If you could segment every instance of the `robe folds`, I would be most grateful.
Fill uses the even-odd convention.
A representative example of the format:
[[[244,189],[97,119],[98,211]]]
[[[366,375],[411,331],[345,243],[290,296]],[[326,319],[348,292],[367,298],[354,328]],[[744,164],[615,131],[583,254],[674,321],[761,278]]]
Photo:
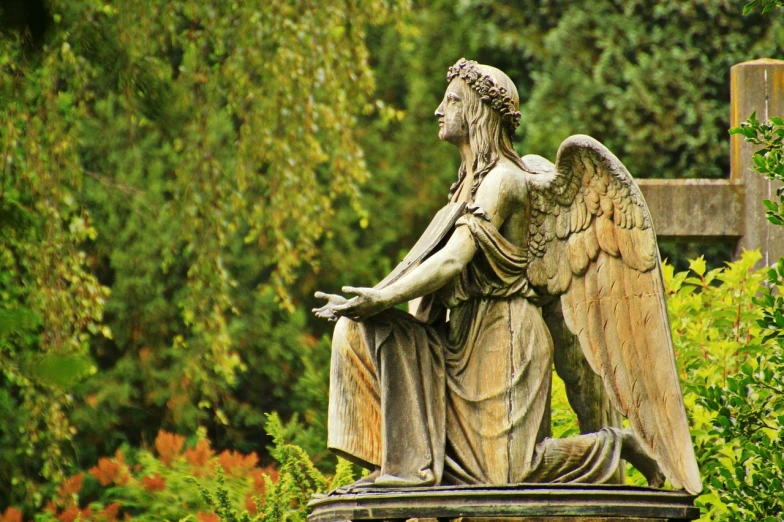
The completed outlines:
[[[401,486],[452,484],[509,484],[527,482],[575,482],[602,483],[611,479],[620,462],[621,436],[618,430],[608,427],[596,433],[561,439],[548,438],[550,430],[549,401],[554,347],[539,308],[529,300],[534,296],[525,277],[527,249],[508,242],[480,211],[463,215],[455,225],[468,227],[478,251],[461,273],[433,296],[429,316],[415,316],[393,308],[361,322],[339,319],[333,337],[327,446],[338,454],[367,467],[378,467],[382,476]],[[435,310],[449,309],[449,321]]]

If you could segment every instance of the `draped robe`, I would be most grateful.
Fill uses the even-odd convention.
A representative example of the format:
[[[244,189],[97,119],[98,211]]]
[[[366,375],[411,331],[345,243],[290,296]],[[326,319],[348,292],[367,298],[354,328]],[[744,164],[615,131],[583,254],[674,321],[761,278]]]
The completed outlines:
[[[380,473],[400,486],[451,484],[506,484],[526,482],[570,482],[601,483],[610,481],[620,462],[621,432],[609,427],[596,433],[561,439],[550,439],[549,399],[553,359],[553,343],[525,276],[527,248],[512,244],[496,229],[483,212],[474,205],[454,226],[467,227],[477,247],[474,257],[456,278],[430,297],[432,304],[429,316],[415,316],[393,308],[358,323],[345,318],[338,320],[333,339],[328,428],[328,446],[335,452],[365,466],[380,468]],[[449,321],[438,310],[449,309]]]

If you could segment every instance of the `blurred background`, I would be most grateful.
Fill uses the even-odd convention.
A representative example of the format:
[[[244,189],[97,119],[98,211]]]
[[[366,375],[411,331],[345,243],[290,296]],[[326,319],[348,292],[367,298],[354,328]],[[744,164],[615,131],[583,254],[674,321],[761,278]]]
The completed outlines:
[[[581,132],[603,141],[638,178],[728,177],[729,67],[745,60],[782,55],[784,35],[780,16],[741,14],[742,4],[727,0],[462,1],[148,0],[4,0],[0,8],[0,418],[0,509],[13,504],[29,516],[61,490],[66,479],[84,470],[83,498],[97,498],[100,471],[145,448],[184,447],[175,434],[192,446],[202,439],[204,454],[255,455],[261,468],[271,463],[265,413],[279,412],[285,436],[306,450],[321,471],[332,474],[336,463],[325,449],[330,325],[311,316],[315,290],[334,292],[344,285],[371,286],[383,277],[411,247],[436,210],[444,204],[459,163],[458,151],[438,141],[434,111],[444,93],[446,69],[462,56],[503,69],[519,87],[523,120],[515,141],[519,154],[536,153],[552,159],[562,139]],[[704,253],[711,269],[731,256],[729,245],[662,245],[663,253],[680,270],[688,259]],[[67,500],[49,506],[52,516],[64,514]]]

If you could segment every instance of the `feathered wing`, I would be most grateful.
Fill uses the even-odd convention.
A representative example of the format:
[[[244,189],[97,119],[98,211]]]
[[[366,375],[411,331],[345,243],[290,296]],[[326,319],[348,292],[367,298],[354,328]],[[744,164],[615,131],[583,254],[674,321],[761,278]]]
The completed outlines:
[[[554,363],[555,371],[564,383],[568,402],[577,417],[580,432],[584,434],[597,432],[606,427],[623,428],[623,417],[612,404],[601,377],[592,369],[583,352],[578,338],[571,331],[566,324],[563,313],[561,299],[557,297],[543,304],[541,313],[551,335],[554,347]],[[553,177],[555,170],[555,165],[547,159],[537,155],[526,155],[522,159],[528,169],[533,173]],[[624,483],[625,470],[621,465],[609,483]]]
[[[564,319],[568,327],[579,339],[582,350],[591,367],[601,378],[614,407],[625,416],[644,447],[657,462],[673,486],[697,494],[702,486],[691,440],[675,362],[657,244],[649,212],[640,192],[622,163],[602,144],[590,137],[578,135],[566,139],[559,149],[554,170],[530,176],[529,197],[532,206],[528,240],[529,250],[528,280],[533,286],[552,296],[560,295]]]

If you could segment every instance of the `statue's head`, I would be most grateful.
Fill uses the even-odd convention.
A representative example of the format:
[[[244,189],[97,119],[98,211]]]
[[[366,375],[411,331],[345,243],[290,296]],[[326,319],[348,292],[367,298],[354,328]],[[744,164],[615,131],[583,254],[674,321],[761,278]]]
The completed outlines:
[[[479,131],[488,138],[501,138],[503,134],[509,139],[519,124],[521,116],[518,110],[519,98],[516,88],[508,76],[497,68],[468,61],[463,58],[450,68],[447,75],[449,84],[443,100],[434,114],[439,118],[440,127],[439,136],[442,140],[457,144],[464,140],[470,140],[470,135]]]
[[[493,67],[462,59],[449,69],[447,76],[449,84],[444,97],[435,114],[439,121],[439,138],[455,145],[470,144],[474,158],[474,165],[461,165],[460,178],[450,191],[450,198],[466,173],[466,167],[470,167],[475,177],[472,193],[476,191],[484,176],[496,163],[500,155],[505,156],[522,168],[526,169],[513,147],[512,138],[521,118],[518,92],[510,78],[503,72]]]

